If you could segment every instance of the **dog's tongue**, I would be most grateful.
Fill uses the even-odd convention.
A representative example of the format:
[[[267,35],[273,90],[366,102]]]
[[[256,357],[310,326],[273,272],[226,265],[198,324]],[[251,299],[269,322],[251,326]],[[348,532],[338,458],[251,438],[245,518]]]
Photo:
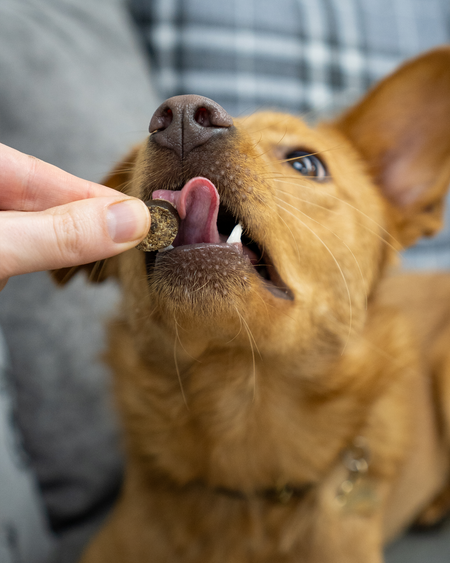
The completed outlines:
[[[220,243],[220,239],[217,227],[217,218],[220,198],[216,188],[208,179],[201,177],[194,177],[184,186],[181,191],[161,190],[157,190],[152,194],[153,199],[163,199],[173,204],[176,208],[181,219],[178,233],[173,245],[177,246],[200,243],[211,243],[215,244]]]

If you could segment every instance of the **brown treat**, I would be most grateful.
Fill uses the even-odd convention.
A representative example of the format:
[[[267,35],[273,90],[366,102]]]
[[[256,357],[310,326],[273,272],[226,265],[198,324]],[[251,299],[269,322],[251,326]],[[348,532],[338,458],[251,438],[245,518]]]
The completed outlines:
[[[170,203],[164,200],[155,199],[150,201],[145,202],[149,209],[151,217],[151,227],[147,236],[135,247],[139,250],[149,252],[159,250],[171,245],[177,235],[180,221],[179,216],[174,206]]]

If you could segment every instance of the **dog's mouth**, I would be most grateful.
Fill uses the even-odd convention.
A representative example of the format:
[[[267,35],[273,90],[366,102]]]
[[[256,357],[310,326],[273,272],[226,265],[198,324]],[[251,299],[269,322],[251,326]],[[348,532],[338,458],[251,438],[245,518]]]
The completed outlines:
[[[214,276],[221,275],[226,276],[229,268],[236,269],[232,266],[239,265],[239,269],[246,265],[248,270],[255,273],[263,283],[265,288],[278,298],[293,299],[293,294],[280,276],[269,255],[250,233],[244,219],[236,215],[221,203],[218,191],[211,181],[202,177],[194,177],[178,190],[155,190],[151,198],[168,201],[176,208],[180,217],[179,231],[172,246],[162,251],[146,253],[147,272],[150,277],[158,260],[175,259],[182,261],[190,254],[190,263],[192,263],[192,254],[196,254],[194,267],[203,270],[214,269]]]

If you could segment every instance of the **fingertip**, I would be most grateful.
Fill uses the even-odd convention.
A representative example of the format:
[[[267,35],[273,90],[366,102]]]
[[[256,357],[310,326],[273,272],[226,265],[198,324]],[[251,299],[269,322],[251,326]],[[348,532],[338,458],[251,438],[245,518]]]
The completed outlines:
[[[108,233],[113,242],[118,243],[138,242],[146,236],[150,228],[151,220],[149,210],[143,201],[135,198],[130,198],[110,204],[106,211],[106,218]]]

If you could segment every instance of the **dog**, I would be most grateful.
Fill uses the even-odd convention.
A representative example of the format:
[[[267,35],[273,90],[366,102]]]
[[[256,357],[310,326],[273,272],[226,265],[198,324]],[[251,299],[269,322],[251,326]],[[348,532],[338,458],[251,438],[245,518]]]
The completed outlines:
[[[125,157],[104,183],[142,200],[163,199],[175,205],[182,221],[172,248],[148,253],[134,249],[99,264],[83,266],[100,281],[111,275],[118,278],[124,291],[121,312],[109,327],[108,362],[115,375],[115,394],[123,423],[127,465],[123,491],[115,509],[82,558],[83,563],[175,562],[184,563],[381,563],[383,545],[415,521],[428,526],[442,518],[450,505],[450,278],[448,274],[393,275],[397,252],[441,228],[444,197],[450,180],[450,47],[441,47],[406,63],[342,116],[313,128],[291,115],[267,111],[234,120],[217,103],[199,96],[178,96],[165,101],[152,116],[149,137]],[[63,283],[77,270],[53,273]]]

